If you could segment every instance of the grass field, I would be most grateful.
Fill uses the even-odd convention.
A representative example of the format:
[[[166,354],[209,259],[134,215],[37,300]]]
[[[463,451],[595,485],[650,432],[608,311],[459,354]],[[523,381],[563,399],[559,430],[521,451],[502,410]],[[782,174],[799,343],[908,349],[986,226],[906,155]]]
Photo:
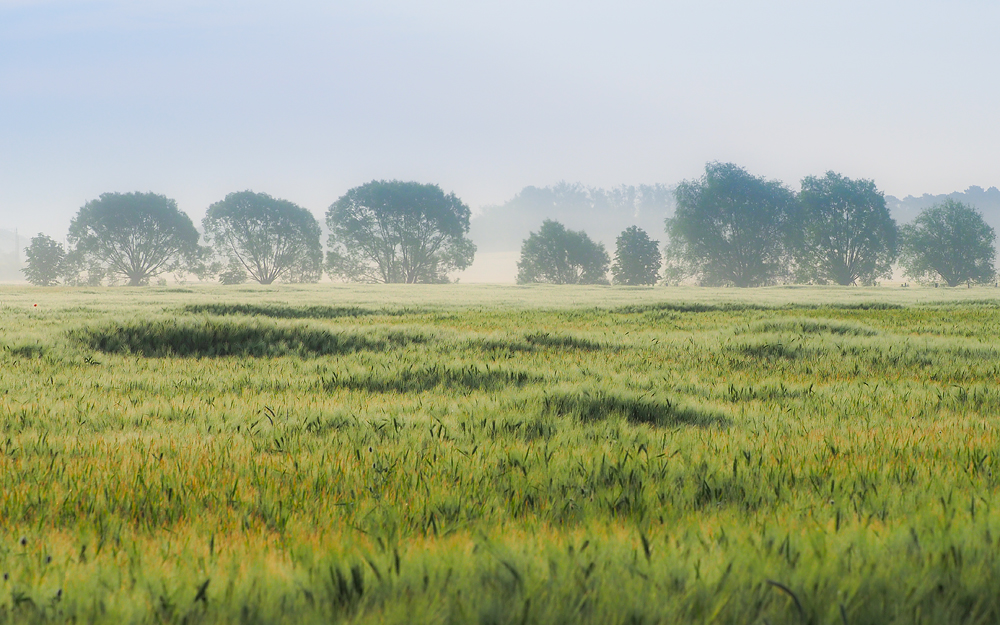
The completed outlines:
[[[321,286],[68,289],[0,287],[0,622],[242,623],[375,622],[398,623],[1000,623],[1000,293],[997,289],[811,288],[736,289],[436,286],[370,287]]]

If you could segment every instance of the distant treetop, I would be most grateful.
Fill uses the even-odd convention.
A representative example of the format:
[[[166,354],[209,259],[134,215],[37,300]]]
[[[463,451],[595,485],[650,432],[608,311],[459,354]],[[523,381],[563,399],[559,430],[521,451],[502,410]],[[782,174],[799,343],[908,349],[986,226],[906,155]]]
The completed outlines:
[[[952,287],[968,282],[979,283],[995,280],[996,272],[994,264],[996,253],[994,246],[996,238],[995,230],[986,223],[981,213],[971,206],[949,199],[923,210],[913,223],[901,227],[901,263],[907,275],[917,280],[928,281],[940,279]]]
[[[244,272],[261,284],[270,284],[279,279],[291,282],[317,282],[322,274],[322,258],[321,229],[315,217],[306,209],[286,200],[274,198],[267,194],[244,191],[228,194],[223,200],[210,206],[203,221],[206,238],[214,245],[216,252],[228,261],[228,267],[223,276],[223,282],[240,282],[240,272]]]
[[[559,284],[606,284],[610,259],[603,245],[592,241],[585,232],[568,230],[560,223],[546,219],[539,230],[531,233],[523,243],[518,268],[517,282],[521,284],[536,282]]]
[[[89,262],[104,269],[112,276],[118,275],[126,278],[130,286],[145,284],[153,277],[165,272],[186,269],[194,269],[204,254],[198,243],[200,236],[189,217],[179,210],[175,201],[158,193],[106,193],[84,205],[71,222],[68,239]]]
[[[703,177],[679,183],[675,191],[677,207],[673,217],[667,219],[669,277],[676,279],[693,276],[703,285],[749,287],[773,284],[787,276],[797,226],[798,206],[794,194],[779,181],[754,176],[734,163],[707,163]]]
[[[470,227],[471,209],[453,193],[445,194],[438,185],[396,181],[373,181],[352,189],[330,206],[326,214],[326,220],[331,232],[328,244],[327,269],[335,277],[352,281],[392,283],[440,283],[449,281],[449,274],[466,268],[472,263],[476,250],[475,244],[466,236]]]

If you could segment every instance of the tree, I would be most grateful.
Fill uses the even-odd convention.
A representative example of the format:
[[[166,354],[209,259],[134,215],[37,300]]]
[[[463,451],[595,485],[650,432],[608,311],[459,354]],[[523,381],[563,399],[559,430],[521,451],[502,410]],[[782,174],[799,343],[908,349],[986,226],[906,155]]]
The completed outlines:
[[[659,277],[662,260],[658,241],[652,240],[644,230],[636,226],[631,226],[620,234],[616,242],[616,250],[614,264],[610,267],[614,284],[631,285],[651,285],[656,283]]]
[[[996,274],[994,266],[996,234],[992,227],[986,224],[981,214],[969,205],[950,199],[923,210],[912,224],[905,225],[900,229],[901,241],[901,264],[909,277],[918,280],[934,280],[937,276],[953,287],[965,282],[983,283],[992,280]]]
[[[60,279],[64,277],[66,269],[66,254],[62,244],[40,233],[31,239],[29,246],[25,249],[27,266],[22,270],[29,283],[38,286],[55,286]]]
[[[322,258],[321,229],[315,217],[306,209],[286,200],[274,198],[267,194],[244,191],[228,194],[223,200],[210,206],[203,221],[206,237],[214,246],[217,252],[229,262],[222,278],[225,283],[239,283],[242,279],[239,274],[244,271],[261,284],[270,284],[279,278],[291,282],[317,282],[322,273]]]
[[[518,268],[517,282],[521,284],[536,282],[559,284],[606,284],[610,260],[603,244],[593,242],[584,232],[567,230],[561,223],[546,219],[537,233],[533,232],[523,241]]]
[[[78,251],[96,266],[100,266],[112,274],[124,276],[130,286],[145,284],[155,275],[187,267],[194,269],[202,257],[203,250],[198,245],[199,235],[190,218],[178,209],[175,201],[154,193],[106,193],[84,205],[71,222],[68,238]]]
[[[897,227],[888,210],[883,194],[877,190],[872,180],[852,180],[830,171],[822,178],[810,176],[803,179],[799,199],[802,209],[802,237],[797,253],[801,272],[805,278],[822,282],[830,281],[843,285],[855,284],[859,281],[870,284],[880,277],[890,277],[897,250]]]
[[[476,246],[466,237],[470,224],[471,210],[454,193],[446,194],[437,185],[397,181],[373,181],[350,190],[329,207],[325,217],[330,230],[327,266],[332,275],[346,280],[388,283],[440,283],[448,281],[448,274],[468,267],[473,262]]]
[[[703,178],[681,182],[675,190],[676,208],[674,216],[666,220],[669,243],[668,254],[673,276],[697,276],[702,284],[747,287],[773,284],[788,271],[789,253],[798,211],[793,193],[778,181],[770,181],[753,176],[734,164],[708,163]]]

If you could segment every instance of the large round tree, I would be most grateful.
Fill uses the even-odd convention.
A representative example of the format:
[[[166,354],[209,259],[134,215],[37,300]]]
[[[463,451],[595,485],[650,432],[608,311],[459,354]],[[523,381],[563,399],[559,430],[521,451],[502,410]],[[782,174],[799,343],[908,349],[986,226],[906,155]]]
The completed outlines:
[[[616,241],[615,259],[611,267],[611,271],[614,283],[620,285],[652,285],[658,282],[662,259],[659,247],[659,241],[651,240],[645,231],[637,226],[631,226],[621,233]]]
[[[853,180],[830,171],[823,177],[808,176],[802,180],[799,199],[802,209],[802,236],[797,251],[800,272],[804,278],[825,282],[830,281],[839,284],[871,283],[882,277],[891,277],[893,262],[896,256],[897,227],[888,210],[883,194],[877,190],[873,181],[864,179]]]
[[[708,163],[703,178],[681,182],[675,190],[676,208],[674,216],[666,221],[669,238],[668,256],[672,277],[696,276],[702,284],[710,286],[731,285],[739,287],[761,286],[774,283],[788,272],[791,246],[798,210],[794,194],[780,182],[753,176],[742,168],[730,163]]]
[[[25,250],[26,258],[26,267],[22,270],[28,282],[37,286],[55,286],[66,274],[66,254],[62,244],[41,233],[40,233],[31,239],[30,244]]]
[[[979,212],[969,205],[950,199],[922,211],[913,224],[904,225],[901,229],[901,263],[907,275],[918,280],[935,280],[939,277],[952,287],[968,282],[980,283],[993,280],[996,274],[994,262],[996,252],[994,245],[996,234]]]
[[[165,272],[194,268],[201,257],[202,251],[198,244],[199,235],[190,218],[179,210],[175,201],[159,194],[134,192],[130,193],[106,193],[84,205],[71,222],[68,239],[78,252],[110,274],[126,277],[130,286],[146,284],[153,277]]]
[[[397,181],[373,181],[350,190],[328,208],[326,219],[330,231],[327,267],[333,276],[352,281],[392,283],[434,283],[447,282],[449,273],[467,268],[473,262],[476,246],[466,237],[470,224],[471,210],[454,193],[446,194],[437,185]]]
[[[568,230],[561,223],[551,220],[545,220],[538,232],[532,232],[528,238],[523,241],[518,268],[517,283],[523,284],[536,282],[558,284],[606,284],[610,259],[603,245],[592,240],[585,232]]]
[[[225,199],[210,206],[203,221],[206,236],[218,253],[229,261],[230,271],[244,271],[261,284],[270,284],[279,279],[294,282],[317,282],[322,272],[321,229],[315,217],[306,209],[286,200],[274,198],[267,194],[244,191],[227,194]]]

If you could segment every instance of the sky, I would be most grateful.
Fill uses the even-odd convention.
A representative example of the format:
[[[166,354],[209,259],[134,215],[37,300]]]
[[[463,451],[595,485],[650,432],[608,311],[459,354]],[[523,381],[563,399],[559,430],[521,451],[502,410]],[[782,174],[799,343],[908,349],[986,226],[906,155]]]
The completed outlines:
[[[593,186],[675,182],[700,176],[707,161],[731,161],[796,188],[802,176],[834,170],[848,176],[870,178],[886,193],[900,197],[1000,184],[1000,4],[994,0],[905,1],[717,0],[669,1],[375,0],[330,2],[233,0],[0,0],[0,228],[63,237],[76,210],[105,191],[153,191],[172,197],[198,223],[209,205],[232,191],[250,189],[292,200],[322,217],[327,207],[350,188],[377,178],[437,183],[474,207],[502,203],[526,185],[546,186],[563,180]]]

